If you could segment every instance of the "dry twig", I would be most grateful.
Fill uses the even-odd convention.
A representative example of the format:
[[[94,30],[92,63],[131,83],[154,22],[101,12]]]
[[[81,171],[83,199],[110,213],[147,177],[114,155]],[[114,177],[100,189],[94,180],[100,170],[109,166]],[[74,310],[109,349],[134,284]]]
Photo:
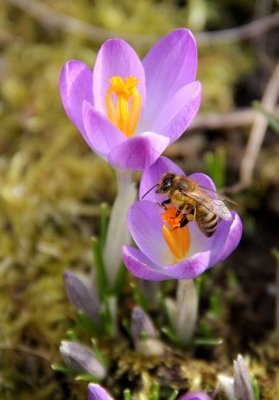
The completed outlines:
[[[52,29],[57,28],[72,34],[80,35],[87,39],[92,40],[95,42],[101,43],[110,38],[115,37],[122,38],[138,48],[142,47],[147,48],[157,42],[160,37],[159,35],[149,35],[127,34],[112,30],[107,30],[77,19],[56,11],[41,2],[34,0],[5,0],[20,8],[37,19],[44,25]],[[194,34],[199,46],[205,46],[238,41],[258,36],[278,26],[279,26],[279,11],[270,15],[242,26],[230,29],[212,32],[203,32]]]
[[[200,114],[196,116],[194,120],[190,126],[187,130],[187,132],[200,130],[204,129],[207,130],[232,129],[244,127],[250,127],[254,123],[255,119],[258,115],[258,111],[254,109],[250,108],[247,108],[239,110],[233,111],[229,113],[220,113]],[[274,115],[279,118],[279,106],[274,109]]]
[[[264,138],[268,123],[267,119],[261,114],[258,111],[251,130],[250,135],[245,151],[241,164],[240,171],[240,180],[241,184],[245,186],[249,185],[252,180],[254,170],[256,161]],[[279,90],[279,63],[278,63],[267,85],[261,102],[263,107],[269,112],[273,112],[278,98]]]

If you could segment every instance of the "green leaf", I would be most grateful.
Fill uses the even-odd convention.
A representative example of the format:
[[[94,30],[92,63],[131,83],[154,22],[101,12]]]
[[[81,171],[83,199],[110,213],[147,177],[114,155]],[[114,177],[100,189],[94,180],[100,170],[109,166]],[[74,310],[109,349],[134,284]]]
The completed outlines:
[[[97,285],[99,290],[99,294],[102,301],[103,300],[107,297],[108,293],[108,282],[107,278],[101,250],[99,239],[95,236],[91,238],[91,241],[93,254],[95,267],[96,269],[96,277]]]
[[[149,400],[159,400],[160,390],[159,384],[156,382],[152,385],[151,389],[150,398]]]
[[[250,374],[251,378],[252,386],[255,397],[256,400],[260,400],[260,389],[258,383],[256,379],[253,375],[254,374]]]
[[[123,393],[124,396],[124,400],[132,400],[131,394],[129,389],[125,389]]]
[[[174,390],[172,394],[171,394],[167,400],[175,400],[178,394],[178,390]]]
[[[211,339],[203,338],[197,338],[193,341],[195,345],[208,346],[217,346],[223,343],[223,341],[222,339],[218,339],[210,338]]]
[[[106,241],[107,230],[108,226],[109,216],[109,208],[107,203],[102,203],[100,207],[100,249],[102,254]]]
[[[224,148],[222,147],[218,147],[213,154],[213,152],[207,152],[204,157],[205,162],[206,166],[206,171],[210,177],[211,177],[214,182],[217,189],[217,190],[225,186],[226,164],[226,153]]]
[[[181,343],[173,331],[171,331],[171,329],[167,327],[163,327],[162,329],[161,327],[161,331],[171,339],[173,343],[174,343],[180,347],[182,347],[182,344]]]
[[[68,375],[72,376],[76,375],[76,372],[75,372],[67,367],[63,365],[58,363],[55,363],[51,365],[51,368],[55,371],[62,373],[66,375]]]
[[[102,364],[106,367],[108,367],[108,363],[107,359],[105,359],[99,348],[95,339],[91,339],[92,346],[95,353],[96,357],[100,362]]]
[[[146,299],[140,290],[138,285],[134,283],[131,283],[130,285],[133,291],[134,295],[134,297],[136,305],[140,307],[144,310],[146,310],[148,306],[148,303]]]
[[[90,333],[91,334],[99,336],[102,334],[102,330],[93,323],[81,310],[75,310],[75,313],[79,321]],[[74,341],[76,341],[75,339]]]
[[[98,379],[95,377],[89,374],[78,374],[75,378],[75,380],[79,380],[83,381],[90,382],[100,383],[101,381],[102,380]]]
[[[126,278],[127,278],[128,270],[125,265],[123,261],[121,261],[117,274],[114,285],[112,289],[112,293],[116,295],[118,297],[121,295],[125,286]]]

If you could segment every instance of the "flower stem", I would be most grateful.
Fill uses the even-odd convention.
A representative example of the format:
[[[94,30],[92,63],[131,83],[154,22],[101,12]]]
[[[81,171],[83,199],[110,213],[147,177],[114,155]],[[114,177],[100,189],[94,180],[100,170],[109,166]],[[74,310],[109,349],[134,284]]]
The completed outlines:
[[[122,245],[129,245],[131,240],[126,221],[126,214],[130,205],[136,200],[136,192],[135,185],[132,181],[132,171],[126,170],[116,170],[116,175],[118,186],[118,192],[113,206],[108,227],[106,241],[103,256],[106,272],[110,288],[113,287],[116,279],[122,258]]]
[[[178,281],[177,294],[177,305],[178,309],[177,322],[176,332],[179,339],[183,344],[188,344],[192,339],[196,324],[197,319],[198,307],[198,298],[196,290],[193,279],[183,280]]]

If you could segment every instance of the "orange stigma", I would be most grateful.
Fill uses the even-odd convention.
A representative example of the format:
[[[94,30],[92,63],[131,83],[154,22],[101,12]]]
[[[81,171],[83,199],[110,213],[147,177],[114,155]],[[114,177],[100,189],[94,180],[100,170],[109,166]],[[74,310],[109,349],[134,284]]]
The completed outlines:
[[[109,79],[111,85],[108,90],[105,98],[105,102],[107,110],[108,119],[124,133],[126,137],[130,138],[133,135],[139,119],[141,102],[141,97],[136,86],[140,80],[134,76],[130,76],[126,78],[126,82],[124,83],[122,78],[118,76],[114,76]],[[116,96],[116,106],[115,103],[115,99],[113,95],[114,93]]]
[[[180,222],[183,217],[183,213],[176,217],[177,209],[176,207],[169,207],[161,216],[165,223],[163,227],[163,234],[166,242],[169,248],[173,255],[174,259],[173,263],[175,263],[185,259],[190,246],[190,233],[189,229],[187,225],[180,229]]]

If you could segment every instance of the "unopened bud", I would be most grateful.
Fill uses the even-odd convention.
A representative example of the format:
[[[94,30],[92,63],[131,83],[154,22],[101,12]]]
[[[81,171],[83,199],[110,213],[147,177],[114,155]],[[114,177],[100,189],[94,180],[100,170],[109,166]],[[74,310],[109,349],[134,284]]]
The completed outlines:
[[[98,299],[97,294],[95,296],[81,280],[75,275],[69,271],[64,271],[64,281],[67,294],[70,301],[76,310],[82,311],[96,326],[100,326],[100,319],[99,315],[100,307]]]
[[[88,396],[88,400],[113,400],[111,396],[106,392],[106,390],[99,385],[97,384],[90,383],[88,386],[87,394]]]
[[[235,399],[234,390],[234,382],[233,378],[230,378],[226,376],[221,375],[217,375],[219,376],[217,377],[220,384],[228,399],[229,400],[233,400]]]
[[[62,341],[59,349],[62,357],[67,367],[78,373],[83,373],[91,375],[100,380],[104,379],[106,375],[106,370],[104,366],[100,362],[93,351],[87,347],[75,342],[66,341]]]
[[[135,345],[137,341],[142,339],[142,333],[144,333],[145,334],[147,338],[155,338],[156,336],[156,331],[153,323],[151,319],[140,307],[136,306],[133,310],[131,318],[131,332],[134,343]]]
[[[132,314],[131,325],[131,332],[135,347],[138,352],[145,356],[158,355],[162,355],[164,352],[164,347],[161,341],[156,338],[156,331],[153,323],[150,317],[139,307],[135,307]]]
[[[253,389],[251,377],[247,368],[241,355],[238,355],[237,359],[234,363],[234,393],[236,398],[240,400],[255,400],[255,397]]]
[[[211,400],[211,398],[207,393],[199,391],[194,391],[192,392],[186,393],[186,394],[179,397],[178,400]]]

